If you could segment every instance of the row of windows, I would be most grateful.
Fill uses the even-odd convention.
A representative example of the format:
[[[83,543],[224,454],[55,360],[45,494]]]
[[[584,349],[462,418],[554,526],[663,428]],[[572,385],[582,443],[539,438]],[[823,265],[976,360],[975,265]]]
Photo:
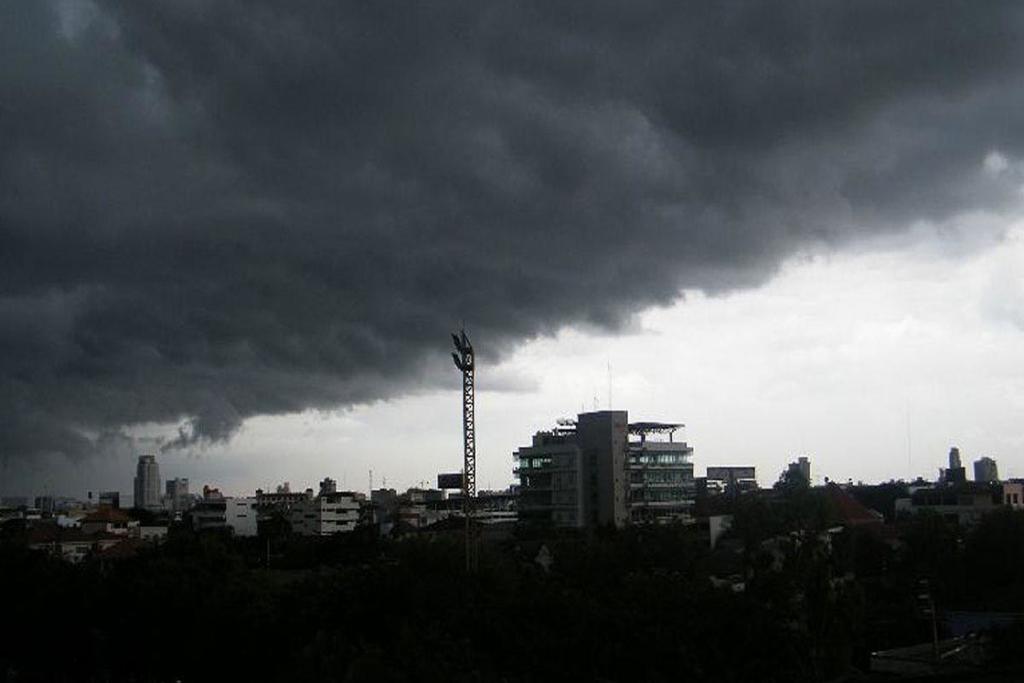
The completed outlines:
[[[650,490],[639,490],[630,492],[630,502],[684,502],[688,500],[686,493],[679,489],[654,489]]]
[[[554,455],[549,455],[530,457],[520,457],[518,463],[519,470],[553,467],[564,469],[573,469],[576,465],[576,460],[574,455],[570,454],[558,454]]]
[[[647,470],[645,471],[636,471],[630,472],[630,482],[634,484],[681,484],[693,481],[692,471],[672,470]]]
[[[630,464],[657,464],[661,465],[682,464],[687,464],[689,455],[681,453],[642,453],[638,454],[630,454]]]
[[[521,469],[533,469],[547,467],[551,465],[552,461],[551,457],[545,456],[546,457],[523,458],[519,459],[518,467]]]

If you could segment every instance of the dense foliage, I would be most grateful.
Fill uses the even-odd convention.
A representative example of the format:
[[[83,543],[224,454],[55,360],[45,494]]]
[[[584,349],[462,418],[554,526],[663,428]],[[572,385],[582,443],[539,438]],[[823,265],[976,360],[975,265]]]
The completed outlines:
[[[724,681],[825,681],[864,665],[871,648],[926,641],[928,629],[915,604],[914,582],[927,575],[943,607],[1024,609],[1024,582],[1019,571],[1024,550],[1024,513],[996,514],[966,537],[936,518],[919,518],[906,529],[906,542],[898,549],[866,533],[818,534],[813,525],[824,520],[816,502],[803,494],[781,505],[740,507],[732,543],[741,546],[743,590],[710,579],[719,562],[697,530],[680,527],[599,531],[588,535],[525,530],[515,539],[482,545],[478,572],[466,577],[459,535],[388,541],[366,534],[330,539],[272,538],[235,539],[174,529],[166,543],[127,560],[71,565],[8,542],[0,550],[0,598],[8,631],[0,643],[0,669],[9,680],[190,681],[245,677],[257,680],[375,681],[704,680]],[[552,560],[549,570],[534,560],[545,546]],[[780,537],[779,532],[797,525],[809,530]]]

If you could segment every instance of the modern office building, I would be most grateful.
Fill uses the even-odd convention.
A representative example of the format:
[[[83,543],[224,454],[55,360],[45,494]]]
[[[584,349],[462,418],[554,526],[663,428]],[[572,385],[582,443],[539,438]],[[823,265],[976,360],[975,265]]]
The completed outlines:
[[[678,424],[646,422],[629,424],[630,439],[627,453],[630,478],[629,514],[632,522],[656,522],[661,523],[689,519],[696,496],[696,487],[691,459],[694,451],[687,443],[674,441],[674,433],[684,425]]]
[[[165,505],[171,512],[181,512],[187,510],[191,505],[192,500],[189,491],[189,480],[185,478],[168,479],[165,484]]]
[[[950,484],[958,484],[966,482],[966,471],[962,464],[959,448],[954,446],[950,448],[948,459],[949,461],[949,467],[944,470],[940,470],[940,480],[945,483]]]
[[[519,518],[524,521],[545,521],[557,526],[581,527],[586,525],[585,508],[583,460],[580,447],[577,443],[575,427],[565,423],[555,429],[536,433],[533,437],[531,445],[519,448],[514,454],[516,465],[514,472],[520,479],[518,506]]]
[[[961,460],[959,448],[954,446],[950,448],[949,455],[949,468],[954,469],[962,467],[962,462]]]
[[[138,460],[136,476],[134,480],[134,507],[149,510],[158,510],[162,507],[161,499],[159,467],[154,455],[141,455]]]
[[[629,523],[662,522],[688,519],[695,496],[691,448],[684,442],[675,442],[674,434],[682,424],[645,422],[629,424],[627,411],[600,411],[579,414],[575,421],[564,420],[553,430],[535,433],[531,445],[519,448],[514,454],[517,462],[515,472],[520,478],[518,513],[522,521],[543,521],[559,526],[579,527],[609,525],[620,527]]]
[[[974,470],[974,479],[978,482],[986,482],[990,483],[999,481],[998,470],[996,461],[989,457],[982,457],[973,463]]]
[[[120,509],[120,495],[119,491],[105,491],[103,492],[99,492],[98,503],[99,507],[107,507],[115,509]]]
[[[586,525],[611,525],[622,527],[630,520],[629,504],[631,492],[629,484],[631,475],[627,457],[629,438],[628,412],[624,411],[598,411],[578,415],[576,425],[576,442],[581,450],[583,468],[582,491],[584,500]]]
[[[794,476],[798,476],[810,486],[811,480],[811,464],[809,458],[805,456],[799,456],[797,460],[788,464],[786,474],[786,479],[792,481]]]

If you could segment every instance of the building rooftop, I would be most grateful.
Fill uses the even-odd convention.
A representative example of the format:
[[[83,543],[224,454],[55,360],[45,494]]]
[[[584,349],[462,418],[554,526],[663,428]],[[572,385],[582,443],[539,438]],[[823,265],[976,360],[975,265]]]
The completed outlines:
[[[125,512],[119,509],[106,506],[102,506],[80,519],[83,523],[126,523],[130,521],[130,516]]]
[[[862,504],[834,483],[829,483],[826,487],[826,493],[839,522],[847,526],[858,526],[866,524],[880,524],[885,520],[882,514]]]
[[[91,543],[103,540],[122,540],[123,536],[105,533],[88,534],[78,528],[72,527],[64,528],[53,525],[44,525],[31,528],[28,532],[26,541],[30,545],[48,543],[70,543],[74,542]]]
[[[668,433],[670,434],[678,429],[683,428],[685,425],[681,423],[642,422],[635,422],[628,425],[628,430],[630,434],[635,434],[639,435],[653,433]]]

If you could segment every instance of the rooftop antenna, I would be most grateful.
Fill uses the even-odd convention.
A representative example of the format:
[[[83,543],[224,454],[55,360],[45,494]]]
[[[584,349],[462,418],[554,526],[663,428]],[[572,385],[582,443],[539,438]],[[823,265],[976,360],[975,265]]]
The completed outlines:
[[[906,402],[906,409],[905,413],[906,421],[906,441],[907,455],[908,477],[912,477],[912,448],[911,433],[910,414],[909,397]]]
[[[612,409],[612,373],[610,361],[609,359],[607,362],[607,369],[608,391],[608,403],[607,407],[610,412]]]
[[[465,521],[465,537],[466,571],[470,572],[473,567],[470,518],[472,510],[472,500],[476,494],[475,408],[475,353],[463,326],[458,334],[451,334],[456,351],[451,353],[456,367],[462,372],[463,386],[462,404],[463,414],[463,434],[464,458],[462,502]]]
[[[372,495],[373,487],[373,472],[372,468],[371,468],[368,475],[369,481],[369,491]]]

